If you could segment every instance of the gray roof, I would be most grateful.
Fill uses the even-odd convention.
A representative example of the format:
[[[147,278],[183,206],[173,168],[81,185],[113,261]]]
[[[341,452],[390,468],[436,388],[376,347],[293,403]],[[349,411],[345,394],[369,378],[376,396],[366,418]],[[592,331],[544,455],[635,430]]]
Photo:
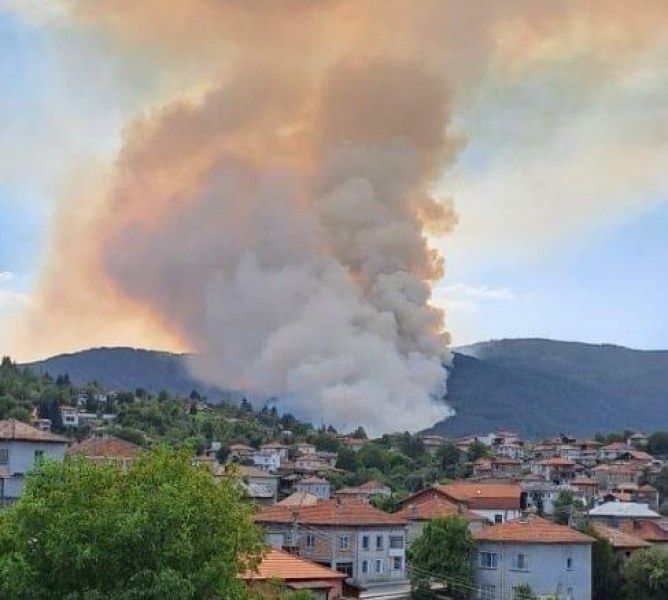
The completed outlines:
[[[650,509],[648,504],[629,502],[608,502],[589,510],[589,516],[598,516],[626,518],[649,518],[660,519],[661,515]]]

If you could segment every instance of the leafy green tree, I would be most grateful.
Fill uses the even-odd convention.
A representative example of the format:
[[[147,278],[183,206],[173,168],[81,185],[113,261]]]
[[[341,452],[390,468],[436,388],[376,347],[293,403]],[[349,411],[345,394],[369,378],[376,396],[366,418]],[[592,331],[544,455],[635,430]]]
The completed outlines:
[[[474,462],[480,458],[486,457],[490,455],[490,449],[486,445],[481,442],[476,440],[469,447],[467,453],[467,460],[470,462]]]
[[[362,426],[358,426],[356,430],[351,434],[350,433],[350,437],[358,439],[367,440],[368,438],[365,430]]]
[[[594,538],[596,541],[592,546],[592,600],[618,600],[620,596],[621,579],[620,570],[620,562],[616,555],[612,546],[608,540],[600,536],[589,523],[583,525],[579,528],[581,532]]]
[[[653,455],[663,456],[668,455],[668,431],[659,431],[651,434],[648,440],[648,452]]]
[[[458,517],[452,516],[428,522],[422,533],[411,545],[408,550],[408,558],[410,566],[412,597],[418,600],[430,600],[434,597],[430,589],[430,582],[446,583],[448,592],[454,600],[468,599],[475,587],[473,564],[475,545],[466,522]]]
[[[534,592],[530,585],[526,584],[521,584],[516,586],[514,592],[513,600],[538,600],[538,596]]]
[[[84,459],[46,464],[28,477],[23,495],[17,503],[0,515],[0,597],[6,600],[37,600],[57,598],[72,600],[156,600],[166,598],[205,600],[212,598],[244,599],[248,593],[236,575],[257,563],[262,546],[261,534],[251,522],[251,509],[240,501],[239,491],[231,479],[217,483],[206,468],[192,467],[190,452],[174,452],[160,448],[137,458],[126,471],[113,464],[92,463]]]
[[[462,456],[458,448],[452,442],[448,442],[438,448],[435,454],[435,458],[438,464],[438,468],[445,477],[454,478],[458,477],[460,463]]]
[[[574,495],[572,491],[568,490],[561,490],[558,496],[554,503],[554,514],[553,516],[556,523],[563,525],[568,525],[571,520],[571,517],[579,511],[582,511],[584,507],[581,502]]]
[[[398,448],[401,453],[410,458],[417,460],[423,459],[427,457],[428,453],[420,437],[412,435],[408,432],[403,433],[398,440]]]
[[[339,452],[337,457],[336,468],[341,469],[347,471],[355,471],[359,466],[359,462],[356,454],[354,451],[347,448],[342,448]]]
[[[657,548],[638,551],[632,555],[624,571],[624,577],[623,596],[625,600],[665,600],[668,596],[668,554]]]
[[[360,464],[366,468],[374,468],[383,472],[388,470],[390,461],[389,452],[374,444],[368,444],[357,452],[357,459]]]
[[[665,498],[668,497],[668,467],[664,466],[661,470],[659,474],[653,482],[653,486],[659,491],[661,498]]]

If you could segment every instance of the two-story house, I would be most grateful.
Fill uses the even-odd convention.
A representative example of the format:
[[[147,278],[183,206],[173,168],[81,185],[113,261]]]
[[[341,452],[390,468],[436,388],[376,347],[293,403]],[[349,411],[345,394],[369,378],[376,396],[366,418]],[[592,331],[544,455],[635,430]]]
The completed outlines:
[[[536,516],[532,515],[490,527],[474,533],[478,554],[476,564],[476,585],[478,589],[478,598],[489,600],[517,599],[519,586],[528,585],[539,597],[548,596],[564,600],[591,600],[591,550],[595,539],[565,526],[561,526]]]
[[[44,459],[59,461],[64,460],[68,439],[36,428],[14,419],[0,421],[0,505],[14,501],[20,497],[22,491],[25,475],[32,469],[35,464]]]
[[[489,522],[486,518],[479,515],[467,509],[461,504],[456,504],[439,497],[433,497],[421,503],[407,504],[400,510],[396,514],[408,520],[408,537],[409,543],[413,541],[420,536],[424,528],[429,522],[438,518],[443,518],[455,516],[466,521],[471,532],[480,530],[487,526]]]
[[[418,504],[426,501],[434,497],[441,497],[455,504],[460,504],[493,523],[499,523],[518,518],[526,500],[526,495],[519,484],[502,483],[488,483],[464,481],[456,481],[446,485],[436,485],[416,493],[403,500],[401,504],[402,508],[409,504]]]
[[[311,494],[322,500],[328,500],[330,497],[330,484],[327,480],[314,476],[306,477],[300,480],[295,487],[297,491]]]
[[[399,515],[386,513],[366,503],[341,503],[330,499],[311,506],[296,507],[277,505],[266,508],[255,516],[255,522],[264,528],[269,545],[298,553],[302,557],[345,573],[352,584],[366,584],[378,582],[405,582],[407,578],[406,570],[407,520]]]
[[[263,448],[253,453],[252,458],[254,466],[260,469],[275,473],[281,466],[282,456],[278,451],[266,448]]]

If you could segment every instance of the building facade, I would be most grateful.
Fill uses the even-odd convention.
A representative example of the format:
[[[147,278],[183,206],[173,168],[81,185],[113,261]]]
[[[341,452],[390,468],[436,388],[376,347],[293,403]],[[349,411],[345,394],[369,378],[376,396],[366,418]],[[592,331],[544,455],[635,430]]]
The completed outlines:
[[[3,505],[17,500],[22,492],[25,477],[41,460],[49,460],[61,462],[64,458],[68,440],[63,437],[36,428],[14,419],[0,421],[0,504]]]
[[[488,600],[504,600],[516,598],[518,587],[528,585],[539,597],[548,596],[563,600],[591,600],[591,550],[594,539],[567,527],[557,525],[536,516],[529,517],[488,528],[474,534],[477,543],[476,582],[478,597]]]

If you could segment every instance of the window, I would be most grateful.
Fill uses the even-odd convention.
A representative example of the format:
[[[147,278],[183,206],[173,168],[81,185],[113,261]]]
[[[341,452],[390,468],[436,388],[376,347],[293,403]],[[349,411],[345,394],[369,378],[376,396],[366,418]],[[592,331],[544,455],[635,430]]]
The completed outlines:
[[[8,464],[9,454],[9,449],[7,448],[0,448],[0,464],[4,465]]]
[[[348,550],[349,546],[349,539],[348,535],[341,535],[339,539],[339,549],[342,550]]]
[[[529,568],[527,557],[525,554],[519,554],[513,555],[512,562],[512,569],[519,570],[527,571]]]
[[[377,537],[376,535],[376,550],[382,550],[383,548],[383,537],[382,535],[378,535]]]
[[[369,569],[369,565],[367,560],[363,560],[362,563],[361,567],[362,573],[368,573]]]
[[[513,600],[525,600],[526,596],[525,588],[518,586],[513,586],[512,589],[512,596]]]
[[[403,558],[399,556],[397,557],[393,557],[393,569],[396,571],[401,571],[403,567]]]
[[[492,569],[498,569],[498,554],[490,552],[480,552],[479,557],[479,565],[481,568]]]
[[[369,537],[368,535],[364,535],[363,537],[362,535],[362,549],[365,550],[369,550]]]
[[[375,564],[375,572],[378,573],[382,573],[383,571],[383,560],[381,559],[376,559]]]
[[[495,524],[498,524],[503,523],[503,515],[501,514],[495,514],[494,518]]]
[[[337,563],[335,568],[337,572],[343,573],[349,577],[352,577],[353,571],[353,562],[340,562],[342,563]]]
[[[566,560],[566,570],[572,570],[573,566],[573,559],[570,557],[569,556]]]
[[[495,600],[496,596],[496,589],[494,585],[483,585],[480,589],[480,598],[483,600]]]
[[[312,534],[307,534],[306,537],[306,547],[309,548],[313,548],[315,545],[315,536]]]
[[[392,549],[403,549],[404,547],[404,540],[403,536],[390,536],[389,539],[389,547]]]

